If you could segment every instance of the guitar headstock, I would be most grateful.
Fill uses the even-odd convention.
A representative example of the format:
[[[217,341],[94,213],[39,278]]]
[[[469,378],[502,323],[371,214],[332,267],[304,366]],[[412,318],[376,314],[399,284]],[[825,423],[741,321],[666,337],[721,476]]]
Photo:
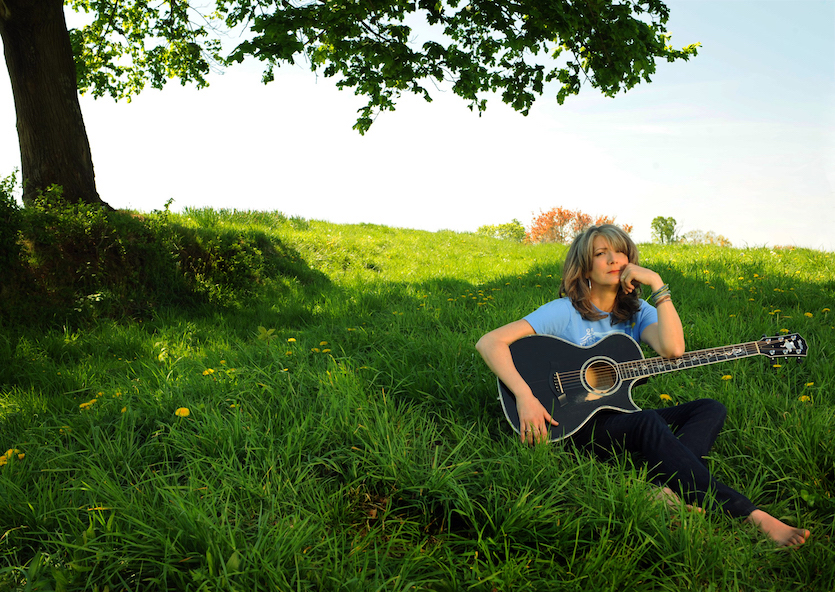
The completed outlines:
[[[770,358],[787,357],[793,357],[798,358],[806,356],[808,347],[804,339],[797,334],[788,334],[784,335],[771,337],[763,337],[757,344],[760,353]]]

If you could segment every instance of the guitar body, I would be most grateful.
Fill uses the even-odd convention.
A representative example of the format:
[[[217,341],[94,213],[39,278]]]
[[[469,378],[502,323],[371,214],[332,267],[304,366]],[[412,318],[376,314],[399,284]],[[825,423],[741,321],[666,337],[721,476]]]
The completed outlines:
[[[604,409],[628,413],[641,410],[632,400],[631,389],[634,384],[644,382],[646,379],[625,379],[619,376],[616,364],[644,359],[640,346],[626,334],[612,333],[590,347],[578,346],[557,337],[545,335],[533,335],[522,338],[511,344],[510,349],[515,366],[536,397],[559,425],[549,425],[549,438],[552,443],[570,436],[588,422],[595,413]],[[506,417],[515,431],[521,433],[515,395],[498,379],[499,397]]]

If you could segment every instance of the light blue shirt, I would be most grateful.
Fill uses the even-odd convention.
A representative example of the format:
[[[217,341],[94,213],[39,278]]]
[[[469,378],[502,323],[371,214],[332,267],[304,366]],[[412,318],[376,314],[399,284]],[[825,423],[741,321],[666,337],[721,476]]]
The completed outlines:
[[[590,346],[612,333],[625,333],[640,344],[643,330],[658,321],[657,310],[642,299],[639,311],[629,321],[612,325],[608,316],[598,321],[591,321],[584,319],[572,304],[569,298],[563,297],[552,301],[543,305],[536,310],[524,317],[537,334],[556,336],[580,346]]]

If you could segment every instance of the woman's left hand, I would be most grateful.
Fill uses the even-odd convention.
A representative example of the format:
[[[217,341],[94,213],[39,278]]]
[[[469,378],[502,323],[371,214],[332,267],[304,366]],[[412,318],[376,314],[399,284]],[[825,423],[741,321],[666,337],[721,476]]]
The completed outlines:
[[[628,263],[621,271],[620,278],[621,285],[625,293],[629,294],[637,288],[636,283],[647,285],[653,289],[659,288],[663,283],[660,277],[655,271],[636,265],[632,263]]]

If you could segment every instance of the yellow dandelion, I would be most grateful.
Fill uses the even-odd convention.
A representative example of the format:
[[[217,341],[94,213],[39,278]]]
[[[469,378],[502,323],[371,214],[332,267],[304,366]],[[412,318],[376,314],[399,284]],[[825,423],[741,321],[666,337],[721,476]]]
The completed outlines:
[[[214,369],[210,368],[208,368],[202,372],[203,377],[204,376],[208,376],[211,375],[215,372]]]
[[[188,417],[190,414],[190,410],[186,407],[180,407],[182,408],[178,408],[175,412],[175,415],[179,417]]]
[[[659,395],[659,398],[663,401],[670,401],[672,400],[671,396],[665,393],[663,393]]]
[[[813,313],[809,312],[807,312],[803,315],[809,318],[813,318]]]
[[[726,381],[727,381],[732,379],[732,375],[723,375],[721,379],[721,380]]]
[[[829,308],[825,308],[820,312],[825,313],[831,312]]]
[[[772,367],[775,368],[780,368],[783,366],[780,364],[773,364]]]
[[[95,403],[96,403],[97,399],[91,399],[91,400],[80,404],[79,407],[82,409],[88,409]]]
[[[121,409],[121,413],[125,413],[127,409],[128,408],[124,407]]]
[[[789,331],[789,330],[785,328],[781,328],[783,329],[780,329],[780,333],[788,333]]]
[[[8,449],[4,455],[0,456],[0,466],[6,465],[9,460],[16,456],[20,461],[25,457],[25,453],[21,453],[18,449]]]
[[[291,337],[292,338],[288,338],[287,341],[289,343],[295,343],[296,341],[296,339]]]
[[[803,395],[799,397],[798,400],[802,402],[807,402],[811,401],[811,398],[807,395]]]
[[[805,383],[806,388],[807,387],[810,387],[814,385],[816,383],[812,382],[809,382]]]
[[[327,341],[321,341],[319,345],[321,346],[325,346],[329,344],[328,343]]]
[[[311,351],[315,353],[320,353],[320,349],[315,347],[310,349],[312,350]]]
[[[331,351],[331,349],[324,349],[323,348],[322,353],[330,353]]]

